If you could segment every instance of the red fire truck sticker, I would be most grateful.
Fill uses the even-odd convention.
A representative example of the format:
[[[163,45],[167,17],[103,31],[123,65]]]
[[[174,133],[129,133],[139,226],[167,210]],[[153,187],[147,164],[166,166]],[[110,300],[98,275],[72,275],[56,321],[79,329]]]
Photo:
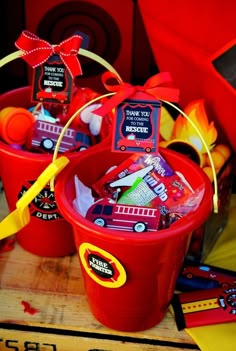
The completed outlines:
[[[112,200],[108,198],[102,198],[93,204],[88,210],[86,214],[86,218],[92,222],[103,227],[106,227],[110,229],[117,230],[131,231],[139,233],[148,231],[152,231],[154,232],[158,230],[160,218],[160,211],[156,208],[151,208],[143,206],[127,205],[117,203]]]
[[[63,125],[59,125],[55,123],[47,122],[39,120],[36,120],[33,131],[32,136],[32,147],[38,150],[43,150],[47,152],[53,152],[61,133],[63,129]],[[90,135],[75,130],[71,128],[67,128],[67,129],[63,137],[59,146],[59,153],[63,153],[65,152],[74,150],[81,151],[88,149],[92,144],[92,140]]]
[[[126,281],[126,273],[124,268],[118,260],[112,255],[106,251],[100,248],[89,243],[82,243],[79,248],[79,253],[81,260],[83,266],[88,275],[97,283],[105,287],[110,288],[118,288],[122,286]]]
[[[42,220],[49,221],[60,219],[62,218],[57,207],[57,205],[55,199],[54,192],[51,191],[49,185],[47,185],[33,200],[30,204],[29,207],[31,216],[37,217],[37,218]],[[18,196],[18,199],[22,197],[25,192],[29,189],[34,182],[35,181],[26,181],[23,185],[21,190]]]

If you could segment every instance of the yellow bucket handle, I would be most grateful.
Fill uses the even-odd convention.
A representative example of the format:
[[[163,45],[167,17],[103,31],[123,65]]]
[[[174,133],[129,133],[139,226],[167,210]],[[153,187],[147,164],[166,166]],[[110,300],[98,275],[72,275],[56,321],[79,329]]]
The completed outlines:
[[[213,174],[214,189],[213,200],[213,205],[214,213],[218,213],[218,189],[217,178],[215,168],[211,154],[206,142],[205,141],[200,131],[194,122],[179,108],[175,105],[171,103],[168,101],[160,99],[163,102],[169,105],[174,108],[182,115],[186,118],[193,127],[199,136],[207,152],[210,162]],[[67,129],[77,115],[82,112],[82,110],[88,106],[105,97],[108,97],[115,94],[116,93],[107,93],[92,100],[87,103],[78,109],[71,117],[63,128],[57,141],[54,151],[53,157],[53,161],[55,161],[57,157],[61,141]],[[54,189],[54,179],[51,179],[50,185],[52,192]]]

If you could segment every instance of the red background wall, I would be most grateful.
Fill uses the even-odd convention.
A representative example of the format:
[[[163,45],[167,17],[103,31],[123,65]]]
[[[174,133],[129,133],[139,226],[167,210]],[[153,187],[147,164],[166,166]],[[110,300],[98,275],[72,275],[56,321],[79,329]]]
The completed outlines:
[[[17,50],[14,43],[24,28],[55,45],[78,30],[91,38],[88,49],[101,56],[115,67],[124,80],[139,84],[148,78],[152,73],[157,71],[150,46],[136,0],[122,0],[118,1],[104,0],[43,0],[39,1],[25,0],[9,0],[0,2],[1,31],[0,52],[1,58]],[[0,68],[0,75],[3,82],[0,87],[0,93],[5,91],[28,84],[28,77],[29,69],[20,58]],[[81,80],[81,85],[99,87],[100,75],[103,69],[97,64],[81,57],[83,66],[84,76]]]

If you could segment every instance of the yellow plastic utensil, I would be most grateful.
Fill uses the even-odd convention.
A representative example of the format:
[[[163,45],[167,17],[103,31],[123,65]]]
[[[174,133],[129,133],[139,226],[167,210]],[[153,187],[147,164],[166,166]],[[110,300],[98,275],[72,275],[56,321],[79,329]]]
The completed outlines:
[[[34,183],[24,194],[16,203],[16,209],[7,216],[0,224],[0,240],[5,238],[17,232],[29,223],[30,219],[30,214],[28,206],[32,201],[49,182],[51,178],[55,176],[69,163],[69,159],[64,156],[62,156],[51,163],[40,175]]]

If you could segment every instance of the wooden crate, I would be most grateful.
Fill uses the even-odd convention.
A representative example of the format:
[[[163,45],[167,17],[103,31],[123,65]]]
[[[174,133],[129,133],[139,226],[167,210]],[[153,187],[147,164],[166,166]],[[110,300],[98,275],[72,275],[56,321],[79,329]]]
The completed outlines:
[[[0,180],[0,220],[1,220],[5,217],[8,212],[7,204],[6,201],[4,193],[1,189],[2,185],[1,184],[1,178]]]
[[[82,278],[77,255],[68,256],[61,258],[51,258],[39,257],[27,252],[15,243],[13,250],[0,253],[0,351],[6,351],[11,349],[17,351],[96,351],[136,351],[140,350],[147,351],[174,351],[194,349],[199,349],[189,335],[184,331],[179,332],[170,311],[161,323],[153,328],[143,332],[133,333],[118,332],[107,328],[97,322],[90,312],[83,286]],[[3,196],[0,201],[0,215],[2,219],[7,210]],[[38,310],[33,315],[24,310],[23,301],[28,303],[33,308]]]

